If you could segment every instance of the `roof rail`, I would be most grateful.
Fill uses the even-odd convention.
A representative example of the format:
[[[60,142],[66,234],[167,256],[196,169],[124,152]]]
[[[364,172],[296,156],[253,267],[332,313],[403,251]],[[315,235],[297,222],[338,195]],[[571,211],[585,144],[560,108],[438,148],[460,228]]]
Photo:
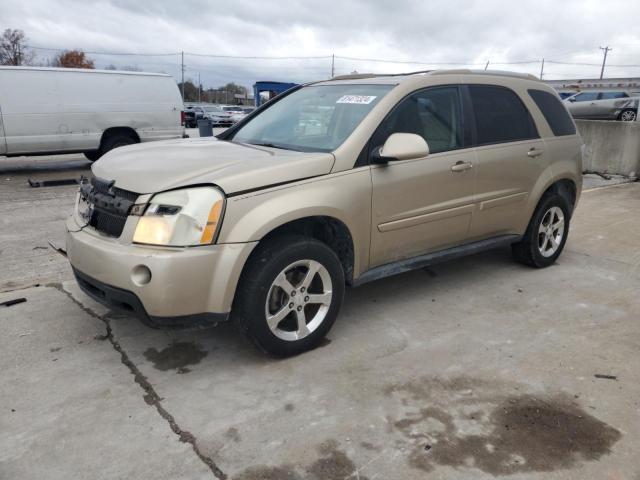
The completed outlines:
[[[503,76],[508,77],[521,78],[533,80],[539,80],[539,78],[531,74],[507,71],[497,70],[488,70],[466,69],[449,69],[445,70],[436,70],[431,72],[432,75],[464,74],[484,75],[491,76]]]

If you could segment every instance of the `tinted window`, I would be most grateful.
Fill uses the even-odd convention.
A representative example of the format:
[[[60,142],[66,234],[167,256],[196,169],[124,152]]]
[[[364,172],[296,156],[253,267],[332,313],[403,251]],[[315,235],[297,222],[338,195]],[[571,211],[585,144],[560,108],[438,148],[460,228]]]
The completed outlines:
[[[577,95],[573,97],[574,100],[578,102],[586,101],[590,101],[597,100],[599,95],[598,92],[585,92]]]
[[[628,95],[624,92],[603,92],[601,95],[601,99],[605,100],[606,99],[613,99],[628,98]]]
[[[463,147],[461,124],[461,108],[459,92],[457,87],[437,87],[416,92],[402,100],[387,117],[382,123],[374,135],[372,143],[374,147],[381,146],[392,133],[412,133],[422,136],[428,144],[431,154],[456,149]]]
[[[516,93],[506,87],[483,85],[470,85],[469,90],[474,111],[477,135],[477,144],[482,145],[530,139],[538,137],[536,129],[530,114],[521,100]]]
[[[541,111],[555,136],[571,135],[576,133],[575,127],[565,107],[555,96],[548,92],[541,90],[530,89],[528,93]]]

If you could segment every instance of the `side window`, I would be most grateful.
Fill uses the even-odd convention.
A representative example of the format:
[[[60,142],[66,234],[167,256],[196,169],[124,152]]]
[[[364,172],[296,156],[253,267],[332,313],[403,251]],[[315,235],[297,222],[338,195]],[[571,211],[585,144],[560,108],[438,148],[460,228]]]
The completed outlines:
[[[555,136],[572,135],[576,133],[575,126],[570,117],[566,109],[557,97],[550,93],[542,90],[530,89],[528,93],[541,111]]]
[[[604,100],[615,99],[628,98],[628,95],[624,92],[603,92],[601,95],[601,99]]]
[[[454,86],[443,86],[430,88],[416,92],[403,99],[381,123],[372,139],[372,146],[377,147],[382,145],[392,133],[412,133],[422,136],[428,144],[430,153],[435,153],[458,149],[463,147],[463,140],[461,124],[461,105],[458,87]]]
[[[576,102],[591,101],[597,100],[599,95],[598,92],[583,92],[572,98],[574,98]]]
[[[525,105],[515,92],[505,87],[489,85],[469,85],[469,91],[473,108],[477,134],[477,145],[491,144],[538,138],[537,131],[532,118]]]

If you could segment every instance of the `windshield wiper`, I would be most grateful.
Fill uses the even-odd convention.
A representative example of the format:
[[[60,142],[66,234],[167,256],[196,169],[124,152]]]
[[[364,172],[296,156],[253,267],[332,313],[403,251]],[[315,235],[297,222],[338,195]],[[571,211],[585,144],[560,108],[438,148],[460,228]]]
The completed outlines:
[[[278,145],[271,143],[266,142],[264,143],[250,143],[250,145],[260,146],[265,147],[280,149],[287,150],[298,151],[300,151],[289,147],[281,146],[283,145]]]

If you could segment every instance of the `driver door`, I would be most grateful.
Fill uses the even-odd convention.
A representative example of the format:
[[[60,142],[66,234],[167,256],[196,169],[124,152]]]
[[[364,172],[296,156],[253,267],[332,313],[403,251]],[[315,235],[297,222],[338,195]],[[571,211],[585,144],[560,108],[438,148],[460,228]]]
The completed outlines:
[[[421,135],[426,141],[431,152],[427,157],[401,161],[391,161],[386,164],[371,166],[373,188],[372,203],[371,267],[438,250],[465,242],[468,237],[473,208],[475,170],[473,166],[476,157],[473,149],[466,147],[469,143],[463,130],[461,97],[459,86],[440,86],[417,91],[401,101],[381,124],[372,138],[372,147],[381,146],[392,133],[411,133]]]

